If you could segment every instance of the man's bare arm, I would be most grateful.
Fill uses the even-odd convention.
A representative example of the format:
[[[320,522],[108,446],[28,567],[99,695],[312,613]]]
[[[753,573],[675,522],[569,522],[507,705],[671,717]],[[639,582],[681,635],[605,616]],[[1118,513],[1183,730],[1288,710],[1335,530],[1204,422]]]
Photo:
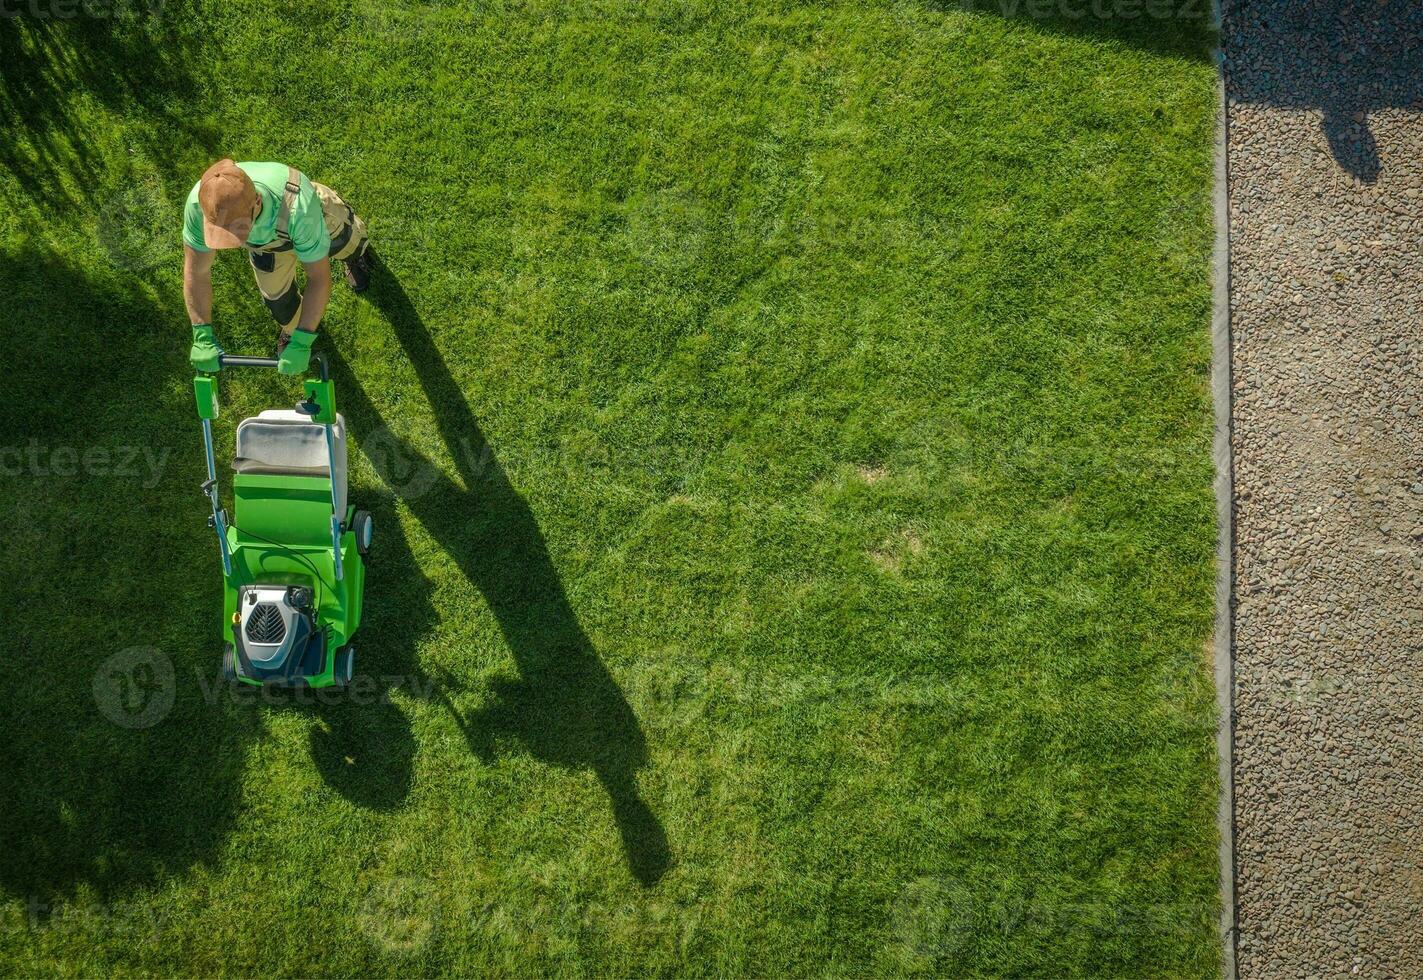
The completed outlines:
[[[211,271],[215,256],[214,252],[200,252],[184,244],[184,266],[183,287],[185,303],[192,324],[210,324],[212,320],[212,295]]]
[[[323,258],[315,263],[303,263],[307,279],[302,308],[297,328],[306,331],[315,332],[328,304],[332,290],[332,280],[329,260]]]

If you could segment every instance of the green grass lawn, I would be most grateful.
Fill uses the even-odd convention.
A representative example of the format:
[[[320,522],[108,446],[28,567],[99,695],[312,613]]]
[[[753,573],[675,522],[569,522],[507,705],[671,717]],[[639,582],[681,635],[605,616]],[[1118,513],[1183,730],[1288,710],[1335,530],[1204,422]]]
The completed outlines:
[[[753,973],[1216,974],[1215,710],[1207,666],[1213,581],[1208,322],[1213,71],[1199,21],[1034,21],[932,1],[548,0],[186,5],[173,0],[152,16],[0,19],[0,279],[7,323],[0,340],[0,974]],[[323,327],[353,439],[351,496],[377,519],[359,661],[370,685],[356,703],[234,697],[215,688],[222,579],[205,507],[180,287],[180,204],[204,166],[219,156],[289,162],[345,195],[367,219],[386,268],[362,299],[339,286]],[[274,335],[241,256],[223,255],[216,270],[218,335],[230,351],[266,353]],[[140,729],[112,723],[113,656],[136,647],[147,665],[124,695],[175,698],[160,722]],[[236,418],[295,400],[290,382],[251,373],[225,377],[224,456]]]

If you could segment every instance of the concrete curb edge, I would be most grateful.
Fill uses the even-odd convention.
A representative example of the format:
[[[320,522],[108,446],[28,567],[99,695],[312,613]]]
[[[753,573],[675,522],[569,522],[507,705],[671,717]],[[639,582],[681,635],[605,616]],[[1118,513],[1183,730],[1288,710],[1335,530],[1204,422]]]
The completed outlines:
[[[1225,62],[1223,46],[1214,53],[1217,66],[1217,116],[1215,130],[1213,196],[1214,240],[1212,263],[1212,359],[1211,382],[1215,421],[1213,443],[1217,513],[1217,565],[1213,654],[1218,717],[1216,739],[1220,790],[1217,811],[1221,908],[1222,974],[1228,980],[1237,977],[1237,923],[1235,885],[1234,753],[1233,554],[1232,347],[1230,316],[1230,228],[1228,171],[1229,114],[1225,85]],[[1216,0],[1213,15],[1218,32],[1222,29],[1221,0]]]

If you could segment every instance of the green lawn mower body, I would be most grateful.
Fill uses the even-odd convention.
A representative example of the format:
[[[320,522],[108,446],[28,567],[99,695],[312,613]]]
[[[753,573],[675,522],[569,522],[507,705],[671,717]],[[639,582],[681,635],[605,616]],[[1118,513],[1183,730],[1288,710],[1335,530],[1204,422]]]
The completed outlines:
[[[361,622],[365,561],[372,531],[370,516],[346,502],[345,425],[335,408],[334,387],[319,356],[320,380],[304,381],[304,398],[294,410],[269,410],[239,423],[233,467],[233,513],[230,521],[219,497],[211,427],[218,414],[216,376],[201,375],[194,379],[195,391],[207,451],[208,481],[202,485],[213,509],[208,522],[217,532],[224,571],[222,672],[229,679],[246,685],[317,688],[348,685],[354,676],[354,636]],[[276,367],[276,359],[222,356],[222,367]]]

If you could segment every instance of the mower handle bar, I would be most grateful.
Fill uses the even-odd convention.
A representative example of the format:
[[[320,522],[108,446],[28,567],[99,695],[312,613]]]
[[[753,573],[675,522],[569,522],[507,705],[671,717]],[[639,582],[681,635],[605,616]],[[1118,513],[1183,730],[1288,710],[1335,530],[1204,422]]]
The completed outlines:
[[[221,354],[219,358],[220,366],[224,368],[233,367],[266,368],[276,369],[279,365],[279,358]],[[326,359],[322,354],[316,353],[312,357],[320,369],[320,379],[325,382],[329,377]]]

